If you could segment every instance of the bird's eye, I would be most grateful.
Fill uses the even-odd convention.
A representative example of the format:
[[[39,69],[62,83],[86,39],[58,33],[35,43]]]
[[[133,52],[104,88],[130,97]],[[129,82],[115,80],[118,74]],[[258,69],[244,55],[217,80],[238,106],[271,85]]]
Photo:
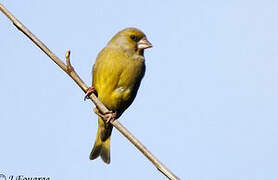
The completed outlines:
[[[137,37],[135,35],[131,35],[130,37],[133,41],[137,41]]]

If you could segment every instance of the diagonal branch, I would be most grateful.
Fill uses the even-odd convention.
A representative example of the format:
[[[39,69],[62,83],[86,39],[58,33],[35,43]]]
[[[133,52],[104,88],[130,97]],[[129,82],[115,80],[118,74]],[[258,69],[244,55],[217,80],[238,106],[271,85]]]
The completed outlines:
[[[34,35],[18,20],[0,3],[0,9],[11,21],[14,25],[30,39],[48,56],[65,72],[69,75],[82,90],[86,93],[88,87],[78,75],[74,70],[70,63],[70,52],[69,50],[66,54],[66,64],[61,60],[49,49]],[[154,164],[154,166],[168,178],[172,180],[178,180],[179,178],[173,174],[170,170],[157,159],[143,144],[124,127],[119,121],[115,120],[110,123],[117,129],[138,149]],[[109,111],[93,93],[90,97],[90,98],[97,107],[103,114],[108,112]]]

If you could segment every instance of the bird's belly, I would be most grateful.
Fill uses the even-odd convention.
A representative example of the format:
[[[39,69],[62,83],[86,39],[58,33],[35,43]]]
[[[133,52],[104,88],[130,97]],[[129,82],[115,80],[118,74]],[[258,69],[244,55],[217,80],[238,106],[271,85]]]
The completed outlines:
[[[128,106],[129,106],[132,94],[132,90],[129,88],[125,88],[121,86],[119,87],[118,87],[114,90],[112,92],[108,93],[107,94],[102,96],[100,93],[99,98],[104,105],[110,110],[119,111],[119,110],[124,111],[125,107]]]
[[[118,87],[114,90],[112,94],[112,98],[113,98],[117,99],[123,103],[124,103],[130,99],[131,93],[131,88],[125,88],[121,86],[119,87]]]
[[[111,74],[102,75],[99,83],[95,83],[97,84],[96,89],[98,93],[99,97],[99,98],[104,105],[110,110],[116,111],[119,115],[125,111],[130,105],[133,101],[136,95],[142,78],[144,73],[144,63],[145,62],[137,60],[139,61],[132,61],[133,63],[128,62],[128,64],[119,75],[115,76],[112,77]]]

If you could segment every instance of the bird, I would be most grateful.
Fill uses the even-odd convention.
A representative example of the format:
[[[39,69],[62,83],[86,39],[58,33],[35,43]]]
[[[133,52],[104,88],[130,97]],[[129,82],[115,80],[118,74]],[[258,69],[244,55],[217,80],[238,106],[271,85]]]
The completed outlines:
[[[122,30],[115,34],[107,44],[100,52],[97,57],[92,69],[92,86],[88,88],[85,99],[89,97],[93,92],[99,99],[110,111],[106,114],[102,114],[95,108],[95,112],[99,115],[98,120],[98,128],[95,142],[89,157],[91,161],[100,156],[103,161],[108,164],[110,163],[110,143],[113,126],[109,121],[118,119],[127,108],[131,105],[135,98],[145,72],[145,65],[144,50],[153,46],[148,40],[145,34],[137,28],[131,27]],[[111,115],[105,121],[101,118],[105,118],[107,114]]]

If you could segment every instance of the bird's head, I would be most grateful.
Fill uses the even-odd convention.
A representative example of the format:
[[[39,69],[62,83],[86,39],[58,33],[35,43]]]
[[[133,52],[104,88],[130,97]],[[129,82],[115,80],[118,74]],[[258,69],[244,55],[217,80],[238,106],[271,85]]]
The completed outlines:
[[[118,47],[126,51],[133,52],[134,52],[137,54],[143,55],[144,49],[151,48],[152,46],[152,45],[147,39],[145,34],[140,30],[136,28],[126,28],[119,32],[109,41],[108,45]]]

